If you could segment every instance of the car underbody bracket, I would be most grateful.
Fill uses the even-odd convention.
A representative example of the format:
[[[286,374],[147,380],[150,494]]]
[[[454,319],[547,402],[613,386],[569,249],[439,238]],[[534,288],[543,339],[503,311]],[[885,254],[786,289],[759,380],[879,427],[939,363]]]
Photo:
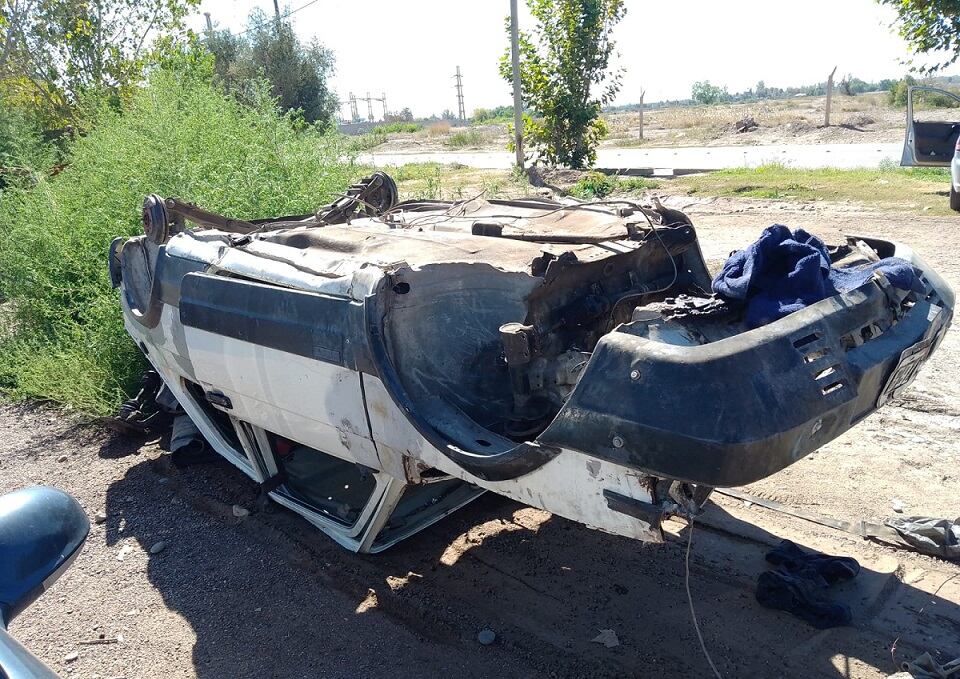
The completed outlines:
[[[606,500],[609,509],[638,519],[649,525],[651,530],[655,532],[662,542],[663,536],[661,523],[666,514],[662,508],[656,505],[633,498],[605,488],[603,495]]]

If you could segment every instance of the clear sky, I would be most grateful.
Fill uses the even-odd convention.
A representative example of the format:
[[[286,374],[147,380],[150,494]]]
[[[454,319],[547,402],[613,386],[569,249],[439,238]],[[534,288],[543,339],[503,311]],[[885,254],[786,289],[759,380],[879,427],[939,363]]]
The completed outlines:
[[[889,27],[894,15],[873,0],[626,0],[627,14],[615,30],[620,65],[627,68],[617,103],[637,102],[641,89],[646,89],[646,102],[689,97],[692,83],[704,79],[740,92],[763,79],[768,87],[821,83],[835,65],[838,78],[848,73],[869,81],[902,75],[906,70],[901,61],[910,57],[904,43]],[[408,107],[419,117],[457,108],[453,77],[457,64],[462,69],[466,110],[512,103],[510,86],[498,77],[497,64],[508,43],[503,20],[509,12],[509,0],[319,0],[289,17],[301,38],[315,37],[335,52],[337,66],[332,88],[344,102],[351,91],[360,96],[386,94],[390,111]],[[200,11],[189,23],[198,32],[205,26],[202,12],[210,12],[216,27],[240,31],[246,26],[248,13],[258,7],[272,15],[272,0],[202,0]],[[281,0],[281,11],[302,7],[309,0]],[[521,28],[531,24],[521,0]],[[360,102],[361,116],[366,114],[365,104]]]

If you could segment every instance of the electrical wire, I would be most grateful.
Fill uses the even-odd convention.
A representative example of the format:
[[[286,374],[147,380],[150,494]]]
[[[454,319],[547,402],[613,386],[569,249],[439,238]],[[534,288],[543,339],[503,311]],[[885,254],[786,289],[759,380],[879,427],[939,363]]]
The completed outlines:
[[[666,285],[654,290],[646,291],[638,293],[629,293],[621,297],[612,305],[610,316],[611,321],[615,320],[618,307],[623,302],[630,299],[665,292],[675,285],[679,277],[679,270],[677,266],[676,261],[661,236],[658,227],[654,225],[651,219],[645,210],[637,204],[632,201],[612,201],[611,202],[628,204],[639,209],[646,219],[651,229],[663,248],[666,255],[672,265],[673,273],[670,282]],[[666,227],[668,228],[679,224],[660,225],[661,228]]]
[[[277,20],[285,19],[302,10],[320,1],[318,0],[309,0],[311,1],[293,10],[290,10],[276,18],[276,19],[264,22],[255,26],[251,26],[233,35],[236,37],[246,34],[245,33],[265,27]]]
[[[709,665],[717,679],[724,679],[716,667],[706,647],[698,622],[694,606],[690,588],[690,569],[689,562],[692,543],[693,525],[694,523],[691,515],[688,525],[688,540],[685,558],[685,587],[693,623],[700,645],[702,651]]]
[[[533,218],[539,219],[562,211],[586,211],[615,216],[608,210],[598,210],[595,206],[614,205],[629,205],[643,214],[648,223],[656,233],[657,228],[653,223],[648,213],[648,209],[634,202],[626,200],[612,200],[578,204],[565,204],[535,215]],[[450,210],[464,206],[471,201],[462,201],[454,203],[443,213],[438,215],[428,214],[413,218],[407,224],[412,227],[427,224],[435,225],[465,216],[465,214],[457,215],[450,214]],[[527,219],[523,215],[509,214],[482,215],[484,219],[507,219],[514,220]],[[382,217],[397,210],[402,210],[403,206],[397,206],[379,216]],[[426,201],[424,205],[435,204]],[[516,228],[519,228],[512,225],[504,225]],[[662,244],[662,238],[657,234]]]

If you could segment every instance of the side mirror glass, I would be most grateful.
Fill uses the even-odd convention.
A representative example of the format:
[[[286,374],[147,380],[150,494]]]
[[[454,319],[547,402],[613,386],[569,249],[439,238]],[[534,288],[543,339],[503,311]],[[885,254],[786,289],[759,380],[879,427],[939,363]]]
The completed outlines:
[[[77,556],[89,532],[90,524],[81,506],[72,496],[63,491],[48,487],[30,487],[0,496],[0,625],[4,626],[48,589]]]

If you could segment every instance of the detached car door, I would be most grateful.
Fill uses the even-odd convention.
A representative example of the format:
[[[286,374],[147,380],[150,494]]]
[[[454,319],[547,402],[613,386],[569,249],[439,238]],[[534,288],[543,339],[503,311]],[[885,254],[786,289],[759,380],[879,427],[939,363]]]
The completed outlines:
[[[912,86],[908,87],[905,143],[900,166],[930,166],[949,167],[953,160],[957,142],[960,137],[960,122],[940,120],[916,120],[916,103],[922,100],[922,93],[931,93],[946,97],[960,105],[960,96],[948,91],[926,86]],[[953,112],[955,118],[960,118],[960,110]]]

